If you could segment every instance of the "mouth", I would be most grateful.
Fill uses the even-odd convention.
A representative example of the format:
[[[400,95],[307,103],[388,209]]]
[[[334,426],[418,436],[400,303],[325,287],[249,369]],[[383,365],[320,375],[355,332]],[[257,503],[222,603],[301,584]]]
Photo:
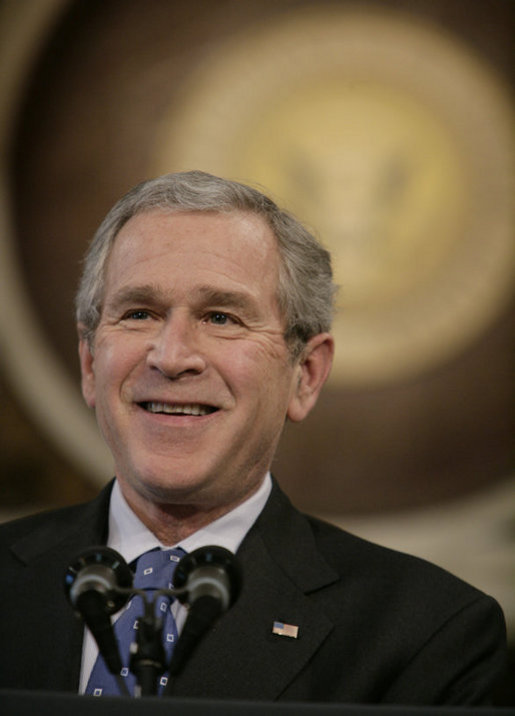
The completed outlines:
[[[195,403],[187,404],[180,404],[157,402],[148,402],[144,401],[139,403],[139,406],[149,413],[179,416],[193,416],[198,417],[208,415],[213,413],[220,409],[213,406]]]

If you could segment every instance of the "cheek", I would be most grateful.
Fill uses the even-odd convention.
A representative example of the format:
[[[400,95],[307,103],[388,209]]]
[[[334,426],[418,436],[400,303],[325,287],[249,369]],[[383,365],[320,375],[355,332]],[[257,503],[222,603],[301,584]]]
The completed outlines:
[[[229,346],[229,355],[232,351],[236,361],[237,360],[243,364],[247,364],[250,369],[257,373],[261,372],[265,374],[280,372],[284,374],[291,368],[289,360],[289,355],[288,350],[282,338],[275,334],[268,334],[265,332],[260,332],[253,336],[249,337],[237,345],[233,346]]]
[[[98,388],[102,382],[104,388],[116,387],[127,377],[137,364],[141,362],[142,350],[139,342],[128,340],[112,340],[106,339],[100,344],[97,354],[96,369]]]
[[[228,382],[232,383],[234,389],[257,394],[263,390],[264,386],[278,370],[278,360],[273,358],[268,350],[258,342],[247,341],[238,345],[232,342],[227,342],[222,351],[217,346],[217,354],[215,360],[222,375],[226,376]]]
[[[285,352],[275,347],[256,342],[248,344],[240,350],[228,350],[227,358],[222,369],[232,383],[233,390],[245,399],[249,398],[259,404],[266,403],[271,412],[281,412],[289,399],[292,380],[292,367]]]

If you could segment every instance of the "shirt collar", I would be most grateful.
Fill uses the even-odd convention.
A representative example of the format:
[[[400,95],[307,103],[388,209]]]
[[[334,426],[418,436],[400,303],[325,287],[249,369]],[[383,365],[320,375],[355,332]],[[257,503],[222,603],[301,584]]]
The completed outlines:
[[[267,473],[259,489],[245,501],[229,512],[183,540],[178,545],[188,553],[202,546],[211,545],[221,546],[235,553],[265,505],[272,487],[271,475]],[[148,550],[158,547],[164,547],[157,538],[141,521],[131,509],[124,497],[117,480],[115,480],[110,500],[108,546],[119,552],[124,558],[129,563]]]

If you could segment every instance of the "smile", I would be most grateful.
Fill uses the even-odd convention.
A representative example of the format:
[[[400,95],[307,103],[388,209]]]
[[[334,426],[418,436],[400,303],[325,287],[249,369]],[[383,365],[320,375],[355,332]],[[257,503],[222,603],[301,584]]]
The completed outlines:
[[[143,402],[139,405],[148,412],[156,414],[178,415],[197,416],[202,416],[210,414],[218,410],[215,407],[201,404],[179,404],[156,402]]]

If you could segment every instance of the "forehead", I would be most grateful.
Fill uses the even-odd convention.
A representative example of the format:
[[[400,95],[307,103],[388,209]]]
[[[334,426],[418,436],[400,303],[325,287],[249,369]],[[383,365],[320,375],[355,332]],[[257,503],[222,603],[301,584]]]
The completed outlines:
[[[275,296],[278,284],[279,264],[279,254],[276,240],[270,227],[263,218],[253,213],[237,211],[227,212],[195,212],[154,210],[137,214],[124,224],[115,239],[106,267],[106,289],[140,280],[142,275],[169,283],[191,285],[197,280],[208,285],[229,285],[242,288],[246,286],[251,292],[273,291]]]
[[[219,243],[231,243],[234,249],[238,244],[246,244],[248,249],[253,242],[256,250],[278,252],[277,241],[271,228],[263,217],[251,211],[234,210],[228,211],[215,211],[209,210],[201,211],[171,210],[158,208],[138,212],[125,222],[114,236],[109,257],[120,243],[131,236],[135,239],[139,236],[145,239],[158,230],[163,238],[166,235],[170,242],[178,242],[185,239],[192,242],[199,242],[210,236]]]

